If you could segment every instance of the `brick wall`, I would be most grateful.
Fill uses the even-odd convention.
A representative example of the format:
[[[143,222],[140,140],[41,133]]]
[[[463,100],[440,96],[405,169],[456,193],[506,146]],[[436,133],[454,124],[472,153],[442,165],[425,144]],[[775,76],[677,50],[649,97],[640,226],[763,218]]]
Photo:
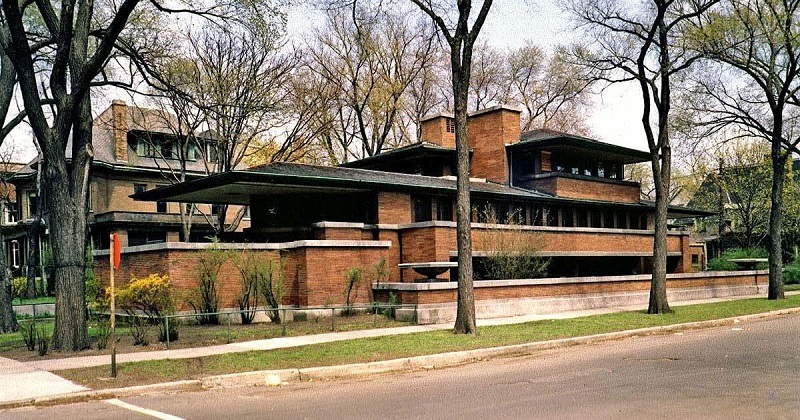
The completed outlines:
[[[384,192],[378,192],[378,223],[385,224],[404,224],[411,223],[412,219],[412,212],[410,195],[406,193]]]
[[[450,119],[452,120],[452,116],[438,115],[437,116],[422,120],[421,123],[421,132],[422,140],[426,142],[450,148],[455,148],[455,132],[447,132],[447,120]]]
[[[219,273],[218,291],[222,308],[237,307],[236,300],[241,290],[239,265],[236,258],[244,256],[244,252],[252,253],[258,258],[267,258],[277,265],[280,258],[284,260],[285,294],[282,303],[286,305],[307,306],[340,305],[345,304],[346,273],[352,267],[360,267],[364,270],[361,282],[351,295],[351,300],[356,303],[368,303],[372,301],[371,288],[375,264],[383,258],[387,260],[387,267],[391,272],[389,281],[396,280],[396,264],[391,259],[391,254],[396,253],[395,249],[383,247],[300,247],[282,251],[274,250],[229,250],[230,257],[223,265]],[[182,304],[181,310],[191,309],[187,302],[198,285],[201,251],[194,249],[158,249],[153,251],[124,252],[119,270],[115,274],[115,284],[120,287],[128,283],[133,276],[139,278],[155,273],[168,275],[175,295]],[[109,281],[108,272],[108,255],[95,257],[95,273],[107,286]]]
[[[646,291],[650,289],[650,278],[646,276],[631,276],[631,280],[617,281],[598,281],[586,282],[582,280],[574,282],[566,282],[562,284],[536,284],[516,285],[512,283],[495,286],[488,286],[489,282],[476,281],[474,291],[476,301],[485,300],[569,296],[588,294],[636,292]],[[768,281],[766,271],[756,273],[750,272],[730,272],[723,275],[713,273],[706,276],[673,274],[668,276],[667,283],[668,290],[675,289],[710,288],[732,286],[765,286]],[[442,290],[398,290],[394,292],[403,304],[433,304],[452,303],[456,301],[457,290],[453,288]],[[388,297],[388,290],[382,290],[375,295],[379,299],[384,299]]]
[[[469,148],[473,150],[470,175],[474,177],[483,178],[502,184],[508,184],[508,163],[505,145],[518,142],[520,134],[520,112],[511,108],[501,107],[493,107],[469,116],[468,125],[468,140]]]
[[[545,178],[529,181],[528,186],[561,197],[596,200],[613,202],[634,203],[638,203],[640,198],[640,188],[638,185],[614,183],[584,179],[575,179],[564,176],[553,175]]]
[[[127,133],[128,131],[128,116],[127,107],[124,101],[114,100],[112,103],[113,133],[112,135],[114,143],[114,156],[117,161],[128,162],[128,157]]]

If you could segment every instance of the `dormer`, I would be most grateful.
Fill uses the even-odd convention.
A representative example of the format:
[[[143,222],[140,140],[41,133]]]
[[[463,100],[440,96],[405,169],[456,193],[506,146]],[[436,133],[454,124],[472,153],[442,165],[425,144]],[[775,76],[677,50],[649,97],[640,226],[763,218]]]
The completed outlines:
[[[640,201],[640,184],[624,180],[624,166],[630,164],[649,161],[649,153],[601,142],[587,138],[549,130],[536,130],[521,134],[519,143],[509,146],[511,185],[522,188],[543,191],[559,197],[635,203]]]

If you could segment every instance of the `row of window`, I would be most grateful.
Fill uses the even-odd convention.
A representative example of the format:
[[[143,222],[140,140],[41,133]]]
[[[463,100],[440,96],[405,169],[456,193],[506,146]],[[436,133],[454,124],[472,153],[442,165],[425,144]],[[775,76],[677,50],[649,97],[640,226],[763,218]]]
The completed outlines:
[[[138,156],[145,157],[171,159],[180,159],[179,142],[164,138],[158,137],[152,138],[132,137],[128,142]],[[195,143],[189,143],[186,152],[186,160],[191,161],[195,161],[204,157],[209,163],[216,163],[219,157],[217,145],[212,142],[205,142],[203,145],[203,156]]]
[[[561,227],[582,227],[620,229],[647,229],[647,213],[643,211],[622,210],[564,206],[546,206],[530,204],[487,201],[475,201],[472,207],[472,222]],[[453,221],[453,200],[446,197],[412,196],[414,222],[421,222],[434,220],[441,221]]]

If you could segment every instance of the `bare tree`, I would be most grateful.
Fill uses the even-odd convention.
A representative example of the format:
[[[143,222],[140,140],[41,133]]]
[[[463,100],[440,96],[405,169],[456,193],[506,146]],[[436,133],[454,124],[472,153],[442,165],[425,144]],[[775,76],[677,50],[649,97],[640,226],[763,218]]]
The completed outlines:
[[[694,104],[697,110],[706,112],[707,119],[700,122],[711,131],[733,123],[742,128],[745,134],[761,138],[769,142],[772,167],[772,177],[769,234],[770,238],[768,299],[783,299],[782,263],[782,241],[781,232],[783,221],[784,193],[787,163],[792,153],[797,152],[800,141],[800,99],[797,94],[800,87],[800,44],[796,41],[800,35],[800,25],[796,17],[800,12],[800,0],[731,0],[724,3],[717,12],[700,21],[692,35],[693,46],[721,65],[709,63],[702,77],[696,80],[695,92],[711,99],[705,103]]]
[[[567,53],[566,48],[559,48],[550,56],[539,47],[529,42],[524,46],[509,53],[508,58],[510,85],[512,89],[511,96],[524,109],[522,130],[526,131],[536,128],[550,129],[582,135],[590,135],[586,119],[590,104],[590,87],[593,82],[585,67],[573,63],[566,59]]]
[[[470,84],[470,100],[473,110],[477,111],[494,105],[503,104],[508,101],[511,87],[509,82],[512,78],[505,55],[502,51],[490,46],[486,41],[476,44],[473,56]]]
[[[8,25],[4,16],[0,15],[0,146],[8,135],[25,117],[24,109],[8,122],[7,118],[11,109],[17,77],[16,70],[11,61],[11,57],[5,52],[5,48],[10,42],[10,34]],[[11,277],[6,266],[4,239],[0,230],[0,333],[17,330],[16,317],[12,307]]]
[[[53,336],[53,348],[76,351],[88,347],[84,273],[84,253],[87,241],[87,211],[88,179],[93,153],[91,142],[91,89],[98,83],[107,83],[104,71],[123,31],[136,10],[148,7],[155,13],[172,12],[190,12],[211,16],[223,17],[230,12],[254,7],[264,8],[262,2],[214,2],[190,7],[177,4],[178,10],[158,1],[123,0],[119,2],[77,0],[58,4],[47,2],[2,2],[2,19],[8,30],[2,46],[17,74],[17,81],[29,122],[42,151],[41,166],[45,214],[51,242],[56,290],[55,326]]]
[[[653,268],[648,313],[653,314],[670,312],[666,291],[667,229],[667,207],[669,202],[672,159],[672,147],[670,139],[670,126],[671,94],[673,79],[699,57],[686,53],[680,46],[682,32],[689,21],[697,18],[719,0],[648,0],[638,8],[632,8],[628,2],[613,0],[576,1],[571,2],[571,9],[581,24],[586,25],[591,36],[596,39],[595,51],[579,51],[585,63],[600,74],[599,78],[612,83],[634,81],[639,85],[642,96],[643,111],[641,119],[650,152],[656,199],[655,224],[653,255]]]
[[[492,4],[492,0],[484,0],[476,16],[471,23],[472,2],[468,0],[457,0],[456,5],[457,14],[453,15],[447,12],[452,9],[452,5],[448,7],[432,0],[410,0],[433,20],[449,46],[454,107],[456,152],[457,156],[457,196],[456,200],[458,271],[458,286],[457,313],[454,328],[455,332],[465,334],[477,334],[474,299],[471,233],[471,214],[469,176],[469,153],[467,139],[467,112],[473,49]],[[452,16],[455,21],[447,21]]]
[[[414,19],[407,13],[384,9],[371,9],[355,3],[348,8],[328,8],[328,25],[317,32],[307,48],[306,68],[316,79],[313,83],[321,86],[320,125],[327,127],[320,139],[321,145],[327,149],[331,162],[335,164],[378,154],[384,150],[410,143],[415,137],[403,120],[404,102],[415,79],[428,70],[434,57],[435,33],[429,24]]]

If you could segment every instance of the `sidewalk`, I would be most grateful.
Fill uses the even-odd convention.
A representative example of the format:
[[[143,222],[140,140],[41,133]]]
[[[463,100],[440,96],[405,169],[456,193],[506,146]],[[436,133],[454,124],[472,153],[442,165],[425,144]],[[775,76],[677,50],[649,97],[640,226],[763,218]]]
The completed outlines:
[[[0,403],[83,391],[87,390],[50,372],[59,370],[106,365],[110,364],[110,355],[76,357],[35,361],[24,363],[0,357]],[[238,352],[275,349],[363,338],[413,333],[453,328],[451,323],[445,324],[412,326],[330,333],[295,337],[285,337],[204,347],[121,354],[116,355],[118,363],[152,360],[190,358]],[[646,305],[640,306],[606,308],[551,314],[488,319],[478,320],[478,326],[503,325],[547,319],[564,319],[599,314],[637,310],[644,310]],[[743,296],[678,302],[674,306],[727,301],[753,297]],[[800,292],[788,292],[787,295],[800,294]]]

